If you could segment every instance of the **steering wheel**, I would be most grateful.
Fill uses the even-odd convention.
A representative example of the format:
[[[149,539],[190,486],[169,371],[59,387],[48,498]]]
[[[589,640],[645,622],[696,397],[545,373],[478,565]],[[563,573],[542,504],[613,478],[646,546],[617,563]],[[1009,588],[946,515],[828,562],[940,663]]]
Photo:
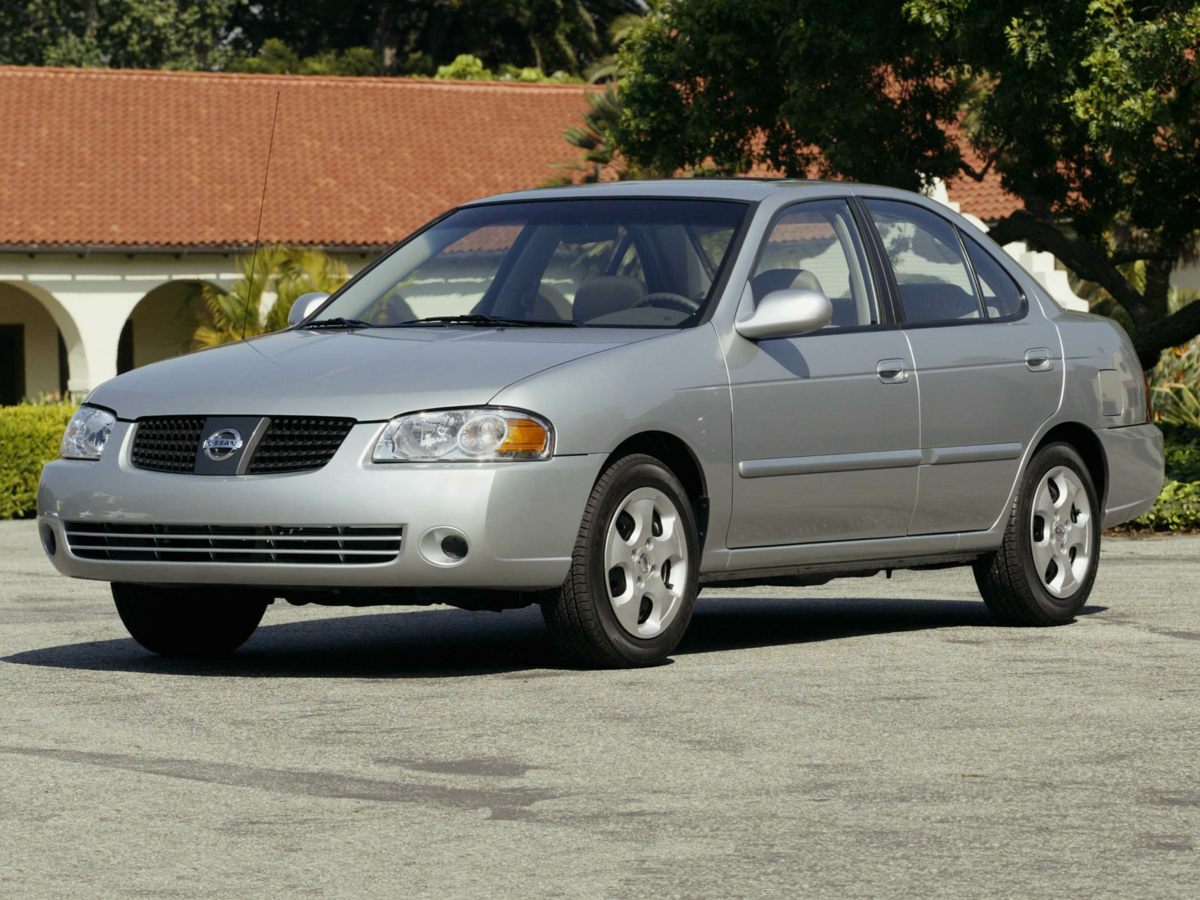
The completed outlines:
[[[661,291],[648,293],[634,304],[632,308],[647,308],[645,307],[672,309],[691,315],[697,312],[700,308],[700,302],[689,297],[672,292]]]

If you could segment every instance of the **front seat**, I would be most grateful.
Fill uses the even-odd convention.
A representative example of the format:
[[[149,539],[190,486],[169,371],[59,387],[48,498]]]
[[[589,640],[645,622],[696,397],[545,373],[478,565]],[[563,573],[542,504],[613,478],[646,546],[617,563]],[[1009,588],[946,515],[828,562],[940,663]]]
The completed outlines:
[[[630,309],[643,299],[648,292],[640,279],[630,276],[599,276],[583,281],[576,290],[573,307],[573,319],[577,322],[588,322],[610,314]]]

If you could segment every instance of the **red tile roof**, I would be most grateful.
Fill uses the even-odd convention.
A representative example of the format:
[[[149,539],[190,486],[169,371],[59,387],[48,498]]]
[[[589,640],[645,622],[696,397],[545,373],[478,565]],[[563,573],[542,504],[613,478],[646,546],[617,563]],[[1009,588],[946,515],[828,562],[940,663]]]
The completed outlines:
[[[987,222],[994,222],[1023,207],[1022,201],[1002,188],[999,175],[989,171],[980,182],[964,174],[947,181],[946,188],[950,199],[960,204],[962,212],[972,214]],[[965,161],[977,171],[983,170],[984,161],[969,144],[963,143],[961,149]]]
[[[279,106],[262,229],[263,240],[326,246],[369,247],[388,245],[448,207],[483,195],[536,186],[563,173],[555,164],[572,163],[580,154],[562,138],[587,107],[580,85],[534,85],[401,79],[263,76],[202,73],[0,67],[0,247],[238,247],[254,242],[276,95]]]
[[[262,228],[263,240],[331,247],[375,248],[389,245],[443,210],[479,196],[536,186],[565,173],[561,166],[579,160],[579,152],[563,140],[564,129],[577,124],[586,104],[583,86],[389,79],[11,67],[0,66],[0,248],[244,248],[254,241],[276,95],[279,105]],[[961,177],[949,184],[950,195],[965,211],[991,221],[1018,207],[992,174],[980,184]]]

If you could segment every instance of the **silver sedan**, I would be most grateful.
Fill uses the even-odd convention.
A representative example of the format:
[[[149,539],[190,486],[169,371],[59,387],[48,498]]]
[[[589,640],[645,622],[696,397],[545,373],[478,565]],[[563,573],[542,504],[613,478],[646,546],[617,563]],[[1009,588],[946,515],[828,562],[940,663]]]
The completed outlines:
[[[971,222],[918,195],[884,188],[830,183],[691,180],[540,190],[486,199],[453,210],[404,241],[334,294],[301,297],[284,332],[134,370],[95,389],[67,428],[60,459],[45,467],[39,493],[39,528],[47,555],[63,574],[111,582],[118,611],[135,640],[159,654],[229,653],[249,637],[271,601],[338,604],[447,603],[479,610],[539,604],[561,650],[576,664],[603,666],[647,665],[670,655],[688,626],[697,594],[704,584],[811,583],[894,568],[971,565],[985,603],[1003,621],[1031,625],[1069,623],[1084,605],[1096,575],[1102,529],[1138,515],[1154,503],[1163,475],[1162,436],[1147,420],[1146,385],[1127,336],[1109,320],[1063,310]]]

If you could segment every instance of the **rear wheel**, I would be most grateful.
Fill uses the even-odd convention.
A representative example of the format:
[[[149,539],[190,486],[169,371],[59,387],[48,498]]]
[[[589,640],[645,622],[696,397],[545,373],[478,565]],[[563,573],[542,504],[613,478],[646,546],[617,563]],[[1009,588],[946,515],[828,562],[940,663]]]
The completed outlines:
[[[543,604],[543,615],[559,648],[576,664],[612,668],[652,665],[664,659],[675,649],[689,624],[697,592],[699,547],[694,512],[680,483],[660,461],[647,455],[633,455],[619,460],[600,476],[589,499],[573,555],[571,572],[557,596]]]
[[[1100,505],[1088,468],[1073,447],[1058,442],[1044,447],[1032,458],[1009,516],[1002,548],[975,564],[975,579],[988,608],[1004,622],[1027,625],[1056,625],[1071,622],[1085,604],[1097,573],[1100,542]]]
[[[260,622],[269,600],[258,592],[244,589],[212,588],[165,588],[135,584],[113,583],[111,587],[116,608],[131,637],[146,649],[163,656],[200,657],[223,655],[233,652],[249,638]]]

